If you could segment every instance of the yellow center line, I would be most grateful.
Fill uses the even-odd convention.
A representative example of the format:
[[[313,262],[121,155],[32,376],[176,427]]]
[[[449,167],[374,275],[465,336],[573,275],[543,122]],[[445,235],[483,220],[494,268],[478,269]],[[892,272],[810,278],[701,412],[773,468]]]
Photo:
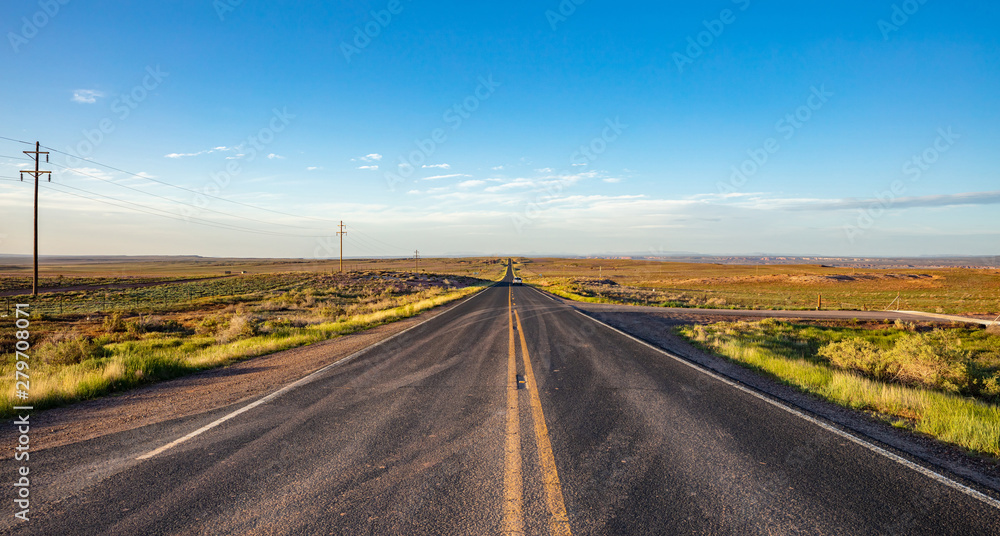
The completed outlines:
[[[555,535],[571,535],[570,526],[550,440],[536,383],[534,377],[529,355],[523,330],[519,315],[515,309],[514,315],[520,340],[527,384],[529,392],[540,463],[550,518],[549,524],[550,534]]]
[[[507,412],[505,458],[504,498],[503,517],[503,534],[524,534],[522,506],[522,466],[517,384],[516,379],[516,359],[512,312],[513,308],[512,289],[509,289],[508,301],[509,341],[507,395]]]

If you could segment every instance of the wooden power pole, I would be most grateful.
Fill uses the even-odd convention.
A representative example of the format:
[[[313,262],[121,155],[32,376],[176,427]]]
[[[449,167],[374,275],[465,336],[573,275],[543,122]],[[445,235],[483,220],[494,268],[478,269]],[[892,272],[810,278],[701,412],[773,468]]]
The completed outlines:
[[[343,273],[343,237],[346,233],[344,230],[344,225],[341,219],[339,226],[339,230],[337,233],[340,238],[340,272]]]
[[[33,175],[35,180],[34,191],[34,237],[33,252],[34,262],[33,277],[32,296],[37,296],[38,282],[38,210],[39,188],[39,178],[41,174],[49,174],[48,180],[51,181],[51,171],[43,171],[39,169],[40,161],[40,155],[45,154],[47,163],[49,152],[40,152],[40,143],[36,141],[36,146],[35,151],[22,151],[28,155],[34,155],[35,167],[34,171],[26,170],[20,170],[22,182],[23,180],[23,174],[28,173]]]
[[[415,263],[415,271],[419,273],[419,251],[415,249],[415,257],[414,255]]]

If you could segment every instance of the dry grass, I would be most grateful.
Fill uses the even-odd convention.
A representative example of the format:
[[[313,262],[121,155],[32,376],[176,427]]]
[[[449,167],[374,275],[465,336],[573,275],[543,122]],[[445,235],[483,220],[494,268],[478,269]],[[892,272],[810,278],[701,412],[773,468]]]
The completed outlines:
[[[892,381],[880,380],[863,374],[854,366],[841,367],[823,357],[823,348],[844,344],[859,344],[849,329],[823,335],[819,341],[814,328],[771,321],[684,327],[678,331],[693,342],[757,371],[843,406],[872,413],[892,423],[977,452],[1000,457],[1000,408],[986,400],[996,400],[996,394],[978,392],[983,401],[971,397],[977,378],[965,377],[961,388],[951,385],[939,385],[925,377],[916,378],[894,377]],[[945,360],[945,366],[956,366],[955,360],[964,360],[964,365],[996,363],[1000,338],[986,339],[986,343],[977,345],[973,337],[956,335],[954,339],[927,337],[901,330],[874,335],[862,345],[869,352],[896,352],[905,357],[904,366],[912,365],[919,369],[927,368],[926,355],[913,354],[913,341],[919,340],[921,351],[949,357],[952,361]],[[955,352],[954,340],[966,340],[967,351],[963,356]],[[985,371],[995,382],[998,370]]]

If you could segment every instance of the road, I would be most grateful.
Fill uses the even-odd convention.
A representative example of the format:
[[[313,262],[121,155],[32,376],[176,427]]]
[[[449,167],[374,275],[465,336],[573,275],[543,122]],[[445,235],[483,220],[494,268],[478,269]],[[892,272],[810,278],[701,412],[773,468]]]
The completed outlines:
[[[506,280],[437,316],[265,399],[32,454],[33,499],[29,523],[4,521],[4,532],[23,534],[974,534],[1000,534],[1000,511],[991,502],[951,482],[929,475],[609,328],[529,287],[509,286]]]

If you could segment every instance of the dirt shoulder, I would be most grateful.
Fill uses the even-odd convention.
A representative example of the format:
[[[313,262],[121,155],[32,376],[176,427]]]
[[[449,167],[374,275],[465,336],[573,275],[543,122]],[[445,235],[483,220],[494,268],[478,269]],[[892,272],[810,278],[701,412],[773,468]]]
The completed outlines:
[[[196,415],[245,400],[253,399],[270,393],[329,364],[440,314],[463,302],[466,298],[430,310],[413,317],[323,342],[245,360],[229,366],[206,371],[111,396],[35,413],[32,417],[32,450],[40,450],[77,442],[187,416]],[[12,456],[11,451],[0,455],[1,460]]]

